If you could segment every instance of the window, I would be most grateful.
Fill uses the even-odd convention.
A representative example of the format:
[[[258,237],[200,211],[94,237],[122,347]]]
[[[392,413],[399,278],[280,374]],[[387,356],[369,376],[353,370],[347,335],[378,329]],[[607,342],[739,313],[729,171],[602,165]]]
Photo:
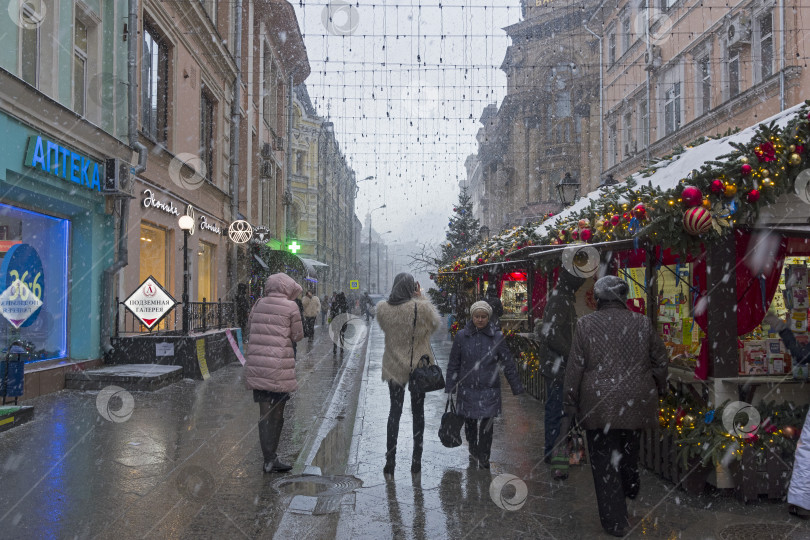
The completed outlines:
[[[201,93],[200,118],[200,142],[199,155],[205,167],[205,177],[209,182],[214,182],[216,178],[214,166],[214,142],[215,102],[207,91],[203,90]]]
[[[612,66],[616,61],[616,37],[615,30],[611,30],[608,36],[608,66]]]
[[[631,28],[629,15],[625,17],[622,21],[622,54],[624,54],[630,49],[632,41]]]
[[[198,265],[197,294],[199,302],[205,301],[214,302],[217,300],[216,293],[216,286],[215,251],[215,246],[201,241],[198,248],[197,253]]]
[[[700,108],[701,114],[707,114],[711,107],[711,77],[710,60],[708,56],[706,56],[698,61],[698,78],[699,90]]]
[[[736,96],[740,93],[740,61],[738,51],[730,54],[728,65],[728,79],[729,99],[730,99]]]
[[[166,230],[144,222],[140,224],[140,282],[142,282],[151,276],[160,284],[165,287],[168,287],[168,262],[167,235]]]
[[[7,264],[3,272],[14,281],[18,279],[26,285],[27,289],[8,288],[3,302],[12,307],[29,302],[35,297],[42,303],[36,311],[15,317],[9,313],[9,318],[0,315],[0,350],[5,351],[14,340],[23,339],[34,343],[33,361],[68,357],[67,333],[70,296],[68,283],[69,269],[70,221],[49,216],[0,203],[0,229],[4,242],[0,243],[0,258]]]
[[[625,159],[631,156],[635,151],[635,143],[633,139],[632,112],[627,112],[624,116],[623,124],[624,134],[624,157]]]
[[[74,52],[73,75],[73,111],[82,116],[85,114],[86,96],[87,72],[88,44],[88,34],[86,25],[77,19],[74,22]]]
[[[143,37],[143,52],[141,80],[142,97],[142,117],[143,131],[157,142],[163,143],[167,142],[168,98],[168,65],[169,55],[167,45],[150,26],[144,24]]]
[[[276,175],[277,171],[274,163],[271,159],[261,162],[260,181],[260,200],[259,217],[260,223],[268,227],[272,230],[275,230],[275,222],[273,220],[275,215],[276,201],[277,197],[276,190]]]
[[[666,135],[673,133],[679,129],[681,120],[681,106],[680,102],[681,96],[681,86],[680,82],[675,82],[665,93],[665,104],[664,108],[665,120],[665,131]]]
[[[20,75],[23,80],[34,87],[38,87],[39,81],[40,37],[40,29],[42,16],[34,11],[31,4],[27,2],[22,5],[22,16],[20,54]]]
[[[615,123],[609,126],[608,141],[608,165],[611,166],[615,165],[617,162],[617,127]]]
[[[761,71],[761,79],[764,80],[773,74],[773,59],[774,55],[773,40],[773,20],[772,13],[768,13],[759,19],[760,33],[760,49]]]
[[[276,128],[277,104],[278,92],[276,83],[277,75],[277,69],[273,61],[269,46],[265,42],[264,46],[263,69],[263,87],[262,91],[263,101],[263,117],[268,126]]]
[[[647,148],[649,145],[649,118],[647,105],[647,101],[640,101],[638,108],[639,134],[641,134],[640,139],[640,143],[643,148]]]
[[[304,170],[305,152],[301,151],[296,151],[296,173],[303,174]]]

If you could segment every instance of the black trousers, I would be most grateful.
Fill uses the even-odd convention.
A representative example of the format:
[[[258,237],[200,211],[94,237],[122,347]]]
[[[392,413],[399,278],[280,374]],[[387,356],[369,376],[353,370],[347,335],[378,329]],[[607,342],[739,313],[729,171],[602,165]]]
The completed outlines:
[[[314,337],[314,331],[316,319],[318,317],[305,317],[303,326],[305,337],[311,338]]]
[[[260,443],[265,464],[273,463],[277,457],[277,451],[284,422],[284,412],[286,400],[275,402],[260,402],[260,419],[258,425]]]
[[[491,446],[493,439],[493,432],[494,418],[485,418],[481,419],[469,418],[465,418],[464,424],[465,434],[469,447],[470,454],[484,463],[488,463],[490,456]]]
[[[626,497],[633,499],[637,496],[640,488],[639,470],[638,466],[641,430],[608,430],[606,434],[601,428],[597,430],[586,430],[590,459],[601,524],[606,531],[613,534],[625,532],[628,524]],[[618,456],[618,463],[613,457]]]
[[[387,461],[394,461],[396,452],[400,419],[403,409],[406,387],[389,380],[390,408],[387,426],[387,448],[386,457]],[[423,437],[425,424],[424,411],[425,394],[411,392],[411,405],[413,416],[413,433],[414,445],[412,462],[420,462],[423,448]]]

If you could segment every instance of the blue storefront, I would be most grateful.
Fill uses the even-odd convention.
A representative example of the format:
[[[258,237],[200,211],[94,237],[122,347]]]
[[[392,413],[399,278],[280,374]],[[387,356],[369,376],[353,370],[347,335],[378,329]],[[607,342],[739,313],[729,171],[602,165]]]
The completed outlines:
[[[85,125],[63,133],[50,133],[41,127],[36,128],[0,110],[0,139],[4,144],[0,156],[0,352],[16,339],[24,339],[34,344],[34,352],[26,371],[100,358],[100,324],[102,272],[113,262],[115,243],[115,219],[102,191],[105,161],[111,156],[98,153],[106,146],[124,148],[118,141],[108,142],[109,135],[102,134],[105,144],[86,136],[93,131]]]

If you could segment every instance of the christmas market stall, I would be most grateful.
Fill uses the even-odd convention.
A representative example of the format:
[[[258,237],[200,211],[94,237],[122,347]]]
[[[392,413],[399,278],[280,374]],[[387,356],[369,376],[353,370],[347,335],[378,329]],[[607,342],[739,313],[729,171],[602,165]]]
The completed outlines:
[[[670,395],[661,403],[660,428],[643,439],[644,463],[661,476],[700,492],[708,481],[721,488],[733,487],[742,500],[784,496],[792,465],[796,441],[807,409],[807,369],[793,365],[788,351],[762,319],[769,310],[788,321],[800,342],[808,342],[808,264],[810,260],[810,145],[810,107],[807,103],[788,109],[758,125],[723,136],[704,137],[680,148],[619,184],[591,192],[560,213],[534,225],[516,228],[495,238],[443,270],[458,275],[481,275],[484,266],[521,260],[533,289],[541,295],[528,293],[530,319],[542,316],[544,301],[562,270],[592,276],[615,273],[631,284],[629,308],[651,318],[670,352]],[[507,336],[527,373],[537,364],[532,336]]]

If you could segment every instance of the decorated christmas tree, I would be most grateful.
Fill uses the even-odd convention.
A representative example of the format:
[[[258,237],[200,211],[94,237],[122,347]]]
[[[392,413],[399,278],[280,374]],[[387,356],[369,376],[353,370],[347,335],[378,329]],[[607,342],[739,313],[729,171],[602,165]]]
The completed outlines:
[[[446,240],[441,247],[441,258],[437,261],[439,267],[449,263],[463,256],[479,242],[479,221],[473,216],[472,199],[468,192],[466,187],[462,187],[458,200],[449,219],[448,228],[446,235]],[[449,291],[442,289],[435,289],[431,288],[428,292],[432,301],[442,314],[453,313],[452,296]]]

